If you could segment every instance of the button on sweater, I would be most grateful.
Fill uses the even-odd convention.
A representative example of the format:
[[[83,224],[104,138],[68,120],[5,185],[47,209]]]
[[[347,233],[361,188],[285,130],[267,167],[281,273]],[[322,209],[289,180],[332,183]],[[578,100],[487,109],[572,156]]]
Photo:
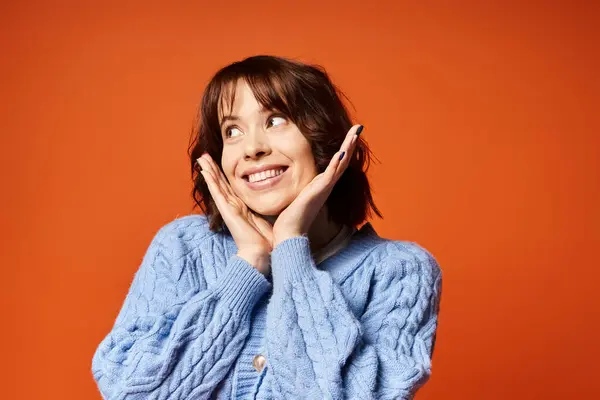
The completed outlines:
[[[190,215],[174,220],[159,229],[147,249],[112,328],[99,345],[92,359],[92,372],[102,396],[107,399],[409,399],[429,379],[441,298],[442,276],[439,265],[431,254],[417,243],[380,238],[369,222],[354,233],[342,248],[318,264],[314,261],[308,237],[300,236],[282,241],[271,253],[271,275],[266,277],[237,255],[237,246],[227,231],[210,232],[206,216]],[[256,356],[261,356],[261,368],[255,368]]]

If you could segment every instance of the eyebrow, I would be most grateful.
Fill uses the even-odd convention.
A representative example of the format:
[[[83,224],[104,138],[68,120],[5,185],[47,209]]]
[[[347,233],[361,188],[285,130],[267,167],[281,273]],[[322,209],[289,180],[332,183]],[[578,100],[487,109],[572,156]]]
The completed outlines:
[[[220,127],[222,128],[225,122],[228,121],[237,121],[241,119],[237,116],[233,115],[227,115],[229,116],[224,116],[222,120],[221,119]]]
[[[220,125],[221,129],[222,129],[225,122],[230,121],[239,121],[241,117],[234,115],[228,115],[223,117],[220,123]],[[275,109],[268,109],[264,107],[260,107],[262,108],[258,111],[262,114],[268,113],[274,110]]]

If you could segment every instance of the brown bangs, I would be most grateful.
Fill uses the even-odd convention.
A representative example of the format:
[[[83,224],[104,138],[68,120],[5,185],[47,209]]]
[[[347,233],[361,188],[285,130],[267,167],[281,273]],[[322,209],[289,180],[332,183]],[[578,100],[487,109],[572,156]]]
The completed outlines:
[[[240,80],[244,80],[248,85],[253,93],[258,103],[266,110],[276,110],[284,114],[295,123],[294,112],[289,107],[288,97],[293,93],[290,89],[286,90],[284,83],[288,77],[284,76],[284,71],[264,70],[257,69],[257,70],[234,71],[230,76],[224,77],[219,84],[220,99],[219,100],[219,115],[221,118],[225,115],[223,110],[232,110],[235,102],[235,96],[237,85]]]

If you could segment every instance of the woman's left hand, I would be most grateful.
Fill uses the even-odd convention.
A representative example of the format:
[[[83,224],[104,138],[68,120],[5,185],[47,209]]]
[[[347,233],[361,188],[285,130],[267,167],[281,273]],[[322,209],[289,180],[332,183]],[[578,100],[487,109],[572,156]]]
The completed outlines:
[[[325,171],[316,176],[300,193],[296,199],[279,215],[273,227],[273,247],[285,240],[289,238],[303,235],[307,233],[318,213],[325,203],[335,184],[348,166],[354,151],[358,137],[357,132],[360,134],[361,125],[354,125],[348,132],[346,137],[339,151],[335,153]]]

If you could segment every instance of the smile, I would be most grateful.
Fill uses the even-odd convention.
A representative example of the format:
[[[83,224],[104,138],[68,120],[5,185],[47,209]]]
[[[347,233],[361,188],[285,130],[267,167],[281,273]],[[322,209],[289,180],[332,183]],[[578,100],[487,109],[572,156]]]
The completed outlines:
[[[244,180],[249,188],[253,190],[260,190],[273,187],[282,179],[288,167],[279,167],[271,169],[251,174],[243,177]]]
[[[283,173],[285,169],[283,168],[279,168],[277,169],[273,169],[260,172],[252,174],[247,177],[248,182],[258,182],[263,181],[267,179],[275,177]]]

